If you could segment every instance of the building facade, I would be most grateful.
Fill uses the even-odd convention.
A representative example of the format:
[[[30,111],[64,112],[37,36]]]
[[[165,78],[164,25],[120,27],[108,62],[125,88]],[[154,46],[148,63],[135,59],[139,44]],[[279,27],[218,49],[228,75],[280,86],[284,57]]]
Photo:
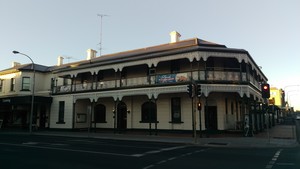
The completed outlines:
[[[32,99],[32,88],[34,76],[35,74],[35,89],[34,100],[33,122],[34,126],[38,126],[40,128],[45,128],[49,127],[50,108],[52,101],[52,97],[50,96],[51,86],[50,84],[52,75],[50,67],[34,64],[34,69],[32,64],[21,65],[15,61],[11,68],[4,70],[0,71],[0,119],[1,123],[0,127],[5,128],[28,128],[30,116]]]
[[[63,129],[107,129],[120,132],[128,130],[146,130],[155,131],[166,130],[179,131],[204,130],[208,131],[227,130],[243,130],[247,126],[254,131],[260,131],[273,124],[272,113],[263,111],[263,105],[268,102],[261,97],[261,83],[267,83],[267,78],[246,50],[240,49],[228,48],[224,45],[214,43],[196,38],[181,41],[179,32],[171,32],[171,43],[96,57],[96,50],[88,49],[86,59],[78,62],[63,64],[63,58],[59,56],[57,66],[50,66],[34,65],[34,70],[32,64],[21,65],[15,63],[11,68],[0,71],[0,121],[2,121],[2,127],[28,127],[31,107],[33,76],[36,75],[35,86],[33,124],[40,128]],[[194,93],[194,97],[190,97],[187,91],[187,86],[191,84],[198,86]],[[197,108],[200,103],[202,108]]]
[[[267,83],[267,78],[246,50],[229,48],[225,46],[196,38],[185,40],[180,40],[180,35],[176,32],[172,32],[170,43],[134,50],[96,57],[96,51],[89,49],[86,60],[63,65],[61,57],[57,66],[52,69],[51,88],[52,101],[50,115],[50,128],[63,129],[80,129],[84,128],[107,129],[113,129],[119,131],[138,129],[163,130],[174,130],[187,131],[195,129],[210,130],[242,130],[246,123],[255,131],[263,130],[266,116],[262,110],[262,104],[267,101],[261,98],[260,83]],[[187,92],[187,84],[200,84],[201,97],[190,98]],[[197,104],[201,102],[201,109],[197,110]]]

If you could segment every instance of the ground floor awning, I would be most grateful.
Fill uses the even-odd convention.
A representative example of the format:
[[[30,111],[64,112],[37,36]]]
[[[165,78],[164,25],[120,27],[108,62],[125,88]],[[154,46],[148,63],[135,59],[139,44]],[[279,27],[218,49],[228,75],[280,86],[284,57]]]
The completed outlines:
[[[30,96],[19,96],[15,97],[12,97],[0,98],[0,105],[9,105],[26,104],[30,104],[32,99],[32,97]],[[34,96],[34,101],[35,105],[37,103],[48,103],[48,104],[52,103],[52,97],[38,96]]]

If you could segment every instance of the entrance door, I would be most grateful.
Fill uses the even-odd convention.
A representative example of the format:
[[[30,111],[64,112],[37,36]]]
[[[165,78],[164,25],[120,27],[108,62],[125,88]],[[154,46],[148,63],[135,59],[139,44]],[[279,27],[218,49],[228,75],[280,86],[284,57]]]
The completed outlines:
[[[39,123],[40,121],[39,128],[43,128],[42,129],[46,127],[46,106],[44,105],[41,106],[40,115],[40,119]]]
[[[119,103],[117,107],[117,129],[120,130],[125,130],[127,127],[127,107],[125,103],[123,102],[119,102]]]
[[[206,106],[205,117],[206,128],[209,130],[216,130],[218,129],[217,122],[217,107],[215,106]]]

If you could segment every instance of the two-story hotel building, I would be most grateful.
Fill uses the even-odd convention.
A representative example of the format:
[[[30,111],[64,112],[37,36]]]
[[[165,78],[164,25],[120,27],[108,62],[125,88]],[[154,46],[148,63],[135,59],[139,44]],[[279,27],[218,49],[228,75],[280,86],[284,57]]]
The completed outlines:
[[[59,59],[58,66],[53,68],[51,82],[51,95],[53,100],[51,105],[49,117],[49,127],[59,129],[80,129],[84,128],[111,129],[118,131],[138,129],[176,130],[189,131],[195,127],[198,131],[201,125],[201,130],[242,130],[243,124],[247,121],[252,125],[254,130],[263,130],[264,116],[259,105],[266,100],[261,98],[260,87],[261,82],[267,82],[267,78],[248,52],[242,49],[228,48],[224,45],[214,43],[196,38],[181,41],[179,32],[172,32],[170,43],[96,57],[96,51],[89,49],[86,60],[65,64]],[[202,94],[200,98],[190,98],[187,92],[187,87],[189,83],[200,84]],[[202,106],[199,112],[196,106],[199,101]]]
[[[240,49],[228,48],[224,45],[214,43],[196,38],[181,41],[179,32],[171,32],[171,43],[96,57],[96,51],[89,49],[86,60],[65,64],[62,57],[59,57],[58,65],[49,67],[35,64],[35,72],[32,64],[21,65],[15,63],[11,68],[0,71],[0,119],[2,127],[20,126],[24,128],[28,127],[30,117],[33,77],[36,73],[33,123],[40,128],[67,129],[85,129],[89,128],[104,129],[112,129],[119,131],[139,129],[189,131],[194,129],[211,130],[242,130],[245,123],[249,123],[255,131],[261,131],[270,120],[262,110],[262,103],[267,101],[261,98],[260,84],[267,82],[267,78],[246,50]],[[201,96],[190,98],[187,92],[187,85],[192,83],[201,90]],[[201,105],[200,111],[196,108],[199,101]]]

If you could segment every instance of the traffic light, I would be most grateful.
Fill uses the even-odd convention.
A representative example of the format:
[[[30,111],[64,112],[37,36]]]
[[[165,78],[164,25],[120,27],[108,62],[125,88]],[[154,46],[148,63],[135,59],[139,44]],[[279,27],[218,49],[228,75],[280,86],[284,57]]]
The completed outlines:
[[[192,84],[188,84],[187,87],[187,91],[189,95],[189,97],[192,97],[190,98],[194,97],[194,85]]]
[[[198,111],[199,110],[201,110],[201,104],[200,100],[197,104]]]
[[[270,98],[270,88],[269,84],[262,84],[261,87],[261,92],[262,98]]]
[[[197,97],[200,98],[202,94],[201,89],[201,84],[197,84]]]

